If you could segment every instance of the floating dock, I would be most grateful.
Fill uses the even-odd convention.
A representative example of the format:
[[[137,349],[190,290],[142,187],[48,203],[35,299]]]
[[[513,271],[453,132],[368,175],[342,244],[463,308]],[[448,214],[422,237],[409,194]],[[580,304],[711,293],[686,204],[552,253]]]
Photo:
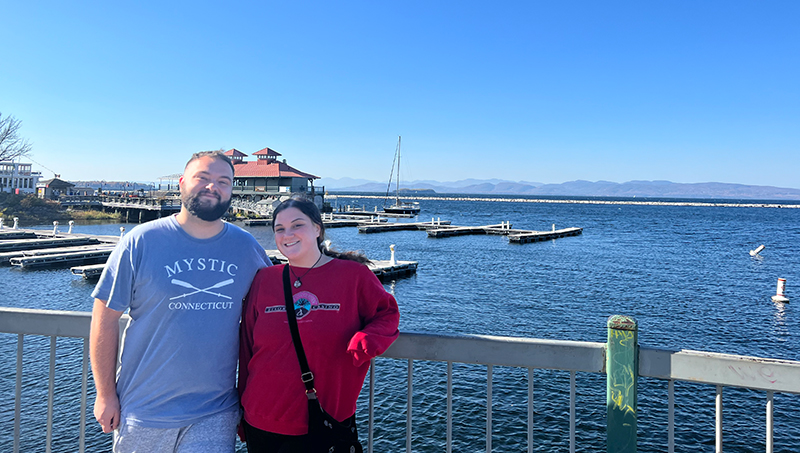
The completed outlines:
[[[573,227],[564,229],[545,232],[532,232],[517,234],[512,234],[508,235],[509,242],[521,244],[536,242],[570,236],[576,236],[582,234],[582,228]]]
[[[475,226],[464,226],[444,228],[428,229],[427,232],[428,237],[435,238],[483,234],[489,234],[488,230],[500,231],[500,233],[495,232],[494,234],[502,234],[503,228],[505,224],[493,224],[495,225]]]
[[[364,218],[348,219],[341,219],[337,218],[332,220],[323,220],[324,228],[352,227],[368,226],[386,224],[387,219],[375,219],[365,220]]]
[[[507,236],[510,243],[522,244],[560,238],[570,236],[576,236],[582,234],[582,228],[573,227],[559,230],[555,230],[555,225],[552,231],[540,231],[516,229],[511,229],[511,222],[479,226],[453,226],[450,221],[438,221],[434,222],[399,223],[389,223],[384,225],[362,226],[358,227],[360,233],[373,233],[409,230],[426,230],[429,238],[441,238],[472,235],[500,235]]]
[[[376,225],[364,225],[358,226],[359,233],[376,233],[396,231],[423,230],[428,230],[432,228],[437,228],[450,225],[451,221],[436,221],[432,222],[395,222]]]
[[[389,260],[371,260],[371,263],[367,265],[374,274],[382,281],[391,280],[393,279],[407,277],[416,273],[418,265],[417,261],[396,261],[393,263]],[[274,264],[283,264],[288,263],[288,259],[277,250],[266,250],[267,255]]]
[[[1,229],[0,234],[0,265],[11,265],[23,268],[35,268],[69,266],[79,264],[89,264],[104,263],[119,240],[119,236],[94,235],[74,233],[61,233],[57,231],[21,229]]]
[[[56,237],[47,239],[27,239],[4,241],[0,241],[0,252],[5,252],[30,250],[50,248],[72,246],[97,244],[101,243],[99,239],[90,237]]]
[[[35,239],[39,237],[34,231],[22,230],[0,230],[0,241],[12,240],[27,239]]]
[[[372,263],[368,265],[368,266],[378,278],[382,281],[390,280],[407,277],[415,274],[419,263],[415,261],[397,261],[393,264],[387,260],[372,260]]]
[[[105,268],[105,263],[99,264],[87,265],[71,267],[70,270],[74,275],[81,275],[84,279],[88,279],[99,278]]]
[[[92,245],[41,249],[6,252],[0,253],[0,266],[7,265],[11,265],[11,260],[14,258],[19,258],[67,253],[80,252],[87,252],[114,248],[113,246],[106,244],[100,244],[98,245]]]
[[[354,210],[348,210],[336,211],[332,213],[338,216],[340,215],[357,216],[383,217],[400,218],[414,218],[418,215],[410,214],[392,213],[388,213],[384,211],[372,211],[360,210],[356,209]]]
[[[272,220],[270,219],[247,219],[243,220],[244,225],[249,226],[267,226],[272,225]]]
[[[359,216],[343,215],[323,216],[323,223],[326,228],[349,227],[356,227],[362,225],[369,224],[384,223],[389,220],[385,218]],[[268,226],[272,225],[272,219],[243,219],[243,224],[247,226]]]
[[[77,264],[92,264],[105,263],[114,248],[101,249],[86,251],[60,253],[43,255],[27,256],[10,258],[10,265],[28,269],[67,266]]]

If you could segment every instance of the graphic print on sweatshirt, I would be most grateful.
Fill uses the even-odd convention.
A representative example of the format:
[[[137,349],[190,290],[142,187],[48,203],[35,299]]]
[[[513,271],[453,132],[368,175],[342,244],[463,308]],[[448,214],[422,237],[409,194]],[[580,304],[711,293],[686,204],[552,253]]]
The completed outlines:
[[[306,291],[301,291],[293,296],[294,306],[296,317],[299,320],[305,317],[312,311],[316,310],[339,311],[340,307],[340,304],[326,304],[320,303],[318,298],[313,293]],[[276,306],[269,306],[265,308],[265,313],[285,313],[285,305]]]
[[[233,308],[232,296],[225,294],[231,285],[235,283],[238,265],[214,258],[189,258],[179,260],[169,265],[164,266],[167,278],[171,284],[170,289],[174,291],[174,296],[169,297],[168,309],[173,310],[228,310]],[[196,300],[198,296],[203,297],[201,301]]]

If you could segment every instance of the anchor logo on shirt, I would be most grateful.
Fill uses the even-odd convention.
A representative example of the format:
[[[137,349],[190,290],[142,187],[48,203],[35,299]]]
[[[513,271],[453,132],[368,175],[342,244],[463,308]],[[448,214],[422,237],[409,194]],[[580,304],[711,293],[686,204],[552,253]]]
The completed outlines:
[[[209,291],[211,290],[220,288],[234,283],[234,279],[228,279],[206,288],[198,288],[191,284],[178,279],[172,279],[171,283],[178,286],[193,290],[193,291],[169,298],[173,300],[189,296],[203,292],[202,293],[213,295],[228,299],[232,298],[228,296],[217,292]]]

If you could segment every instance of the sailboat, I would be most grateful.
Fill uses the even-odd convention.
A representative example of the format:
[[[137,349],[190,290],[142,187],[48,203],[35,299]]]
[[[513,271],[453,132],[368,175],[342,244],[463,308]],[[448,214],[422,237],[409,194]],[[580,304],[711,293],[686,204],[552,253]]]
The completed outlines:
[[[394,205],[388,206],[384,205],[384,212],[396,214],[406,214],[417,215],[420,211],[419,202],[401,202],[399,198],[400,163],[401,136],[398,136],[398,141],[395,156],[395,160],[397,169],[396,176],[395,201]],[[386,199],[388,200],[389,193],[392,181],[392,174],[390,174],[389,182],[387,189]],[[393,161],[392,173],[394,173],[395,166]]]

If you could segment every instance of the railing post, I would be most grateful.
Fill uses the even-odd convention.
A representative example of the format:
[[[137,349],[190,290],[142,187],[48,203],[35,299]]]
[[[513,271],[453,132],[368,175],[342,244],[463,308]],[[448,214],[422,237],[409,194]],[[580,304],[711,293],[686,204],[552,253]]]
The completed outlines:
[[[627,316],[616,315],[609,317],[607,324],[608,336],[606,359],[607,389],[607,453],[635,453],[637,449],[637,390],[638,368],[638,336],[636,319]]]

